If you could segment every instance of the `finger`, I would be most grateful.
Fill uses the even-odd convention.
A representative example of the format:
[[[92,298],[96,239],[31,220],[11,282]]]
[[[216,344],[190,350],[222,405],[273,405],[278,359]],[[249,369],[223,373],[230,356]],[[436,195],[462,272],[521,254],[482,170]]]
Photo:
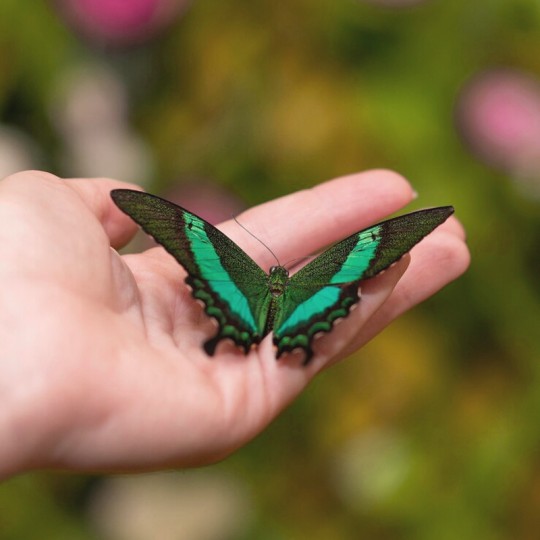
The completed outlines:
[[[466,232],[463,226],[455,216],[451,216],[451,217],[438,227],[436,231],[445,231],[450,234],[452,234],[458,238],[464,241],[466,240]]]
[[[23,171],[5,178],[0,185],[4,198],[9,196],[25,204],[20,206],[30,213],[39,214],[32,209],[33,205],[43,211],[43,197],[47,197],[48,203],[45,208],[54,213],[58,219],[63,216],[66,220],[79,218],[77,203],[81,201],[98,220],[113,246],[119,246],[128,241],[136,231],[137,227],[129,217],[124,214],[115,206],[110,197],[110,190],[117,188],[125,187],[137,189],[137,186],[109,179],[75,179],[65,180],[49,173],[38,171]],[[78,199],[65,196],[78,194]],[[66,208],[71,209],[73,213],[65,212]],[[64,211],[60,210],[64,205]]]
[[[409,309],[425,300],[465,272],[470,262],[470,255],[466,245],[460,236],[446,230],[441,227],[428,236],[411,251],[411,262],[407,271],[397,285],[388,299],[376,313],[367,321],[349,347],[344,350],[340,357],[344,357],[361,347],[379,333],[395,319]],[[363,287],[364,294],[369,294],[371,287],[377,284],[367,281]]]
[[[245,212],[238,217],[238,221],[244,225],[259,239],[274,251],[282,263],[292,259],[308,255],[381,219],[406,205],[413,197],[412,188],[404,178],[394,172],[383,170],[375,170],[343,177],[319,185],[311,189],[303,190],[258,206]],[[227,235],[232,237],[265,268],[270,264],[274,264],[272,256],[261,244],[245,233],[233,222],[226,222],[222,228]]]
[[[72,189],[77,192],[85,204],[101,223],[110,240],[112,247],[119,248],[124,245],[133,237],[137,230],[137,226],[133,220],[119,209],[114,203],[110,196],[110,192],[114,189],[122,188],[129,189],[141,189],[139,186],[107,178],[98,178],[86,179],[72,178],[66,180],[66,184]]]

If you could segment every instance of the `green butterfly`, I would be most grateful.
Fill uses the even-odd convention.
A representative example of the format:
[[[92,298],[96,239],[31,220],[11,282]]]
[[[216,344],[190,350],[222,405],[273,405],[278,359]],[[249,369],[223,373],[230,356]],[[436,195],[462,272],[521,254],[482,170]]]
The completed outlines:
[[[202,301],[209,316],[215,318],[219,327],[217,334],[203,344],[205,351],[212,357],[220,340],[230,339],[247,353],[254,344],[258,344],[268,333],[273,332],[273,342],[277,349],[277,358],[288,352],[298,348],[305,352],[304,364],[308,364],[313,357],[312,342],[316,334],[330,331],[335,320],[347,316],[352,306],[359,301],[358,287],[360,281],[370,278],[387,268],[451,215],[454,210],[449,206],[418,211],[385,221],[353,234],[331,247],[290,277],[287,268],[279,265],[272,266],[267,274],[236,244],[208,222],[171,202],[147,193],[124,189],[111,191],[111,197],[119,208],[127,214],[170,253],[187,271],[186,283],[191,287],[193,297]]]

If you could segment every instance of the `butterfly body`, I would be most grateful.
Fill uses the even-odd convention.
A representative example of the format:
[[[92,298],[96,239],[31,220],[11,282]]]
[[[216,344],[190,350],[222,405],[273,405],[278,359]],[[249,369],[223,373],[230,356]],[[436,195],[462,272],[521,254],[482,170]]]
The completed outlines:
[[[111,195],[117,206],[130,216],[183,266],[187,273],[186,282],[191,288],[193,297],[202,301],[206,313],[218,322],[218,333],[203,344],[207,354],[212,355],[221,340],[230,339],[246,353],[272,331],[278,359],[284,353],[299,348],[305,352],[304,365],[313,357],[312,342],[316,334],[330,331],[336,320],[347,316],[351,307],[359,301],[358,286],[360,281],[370,278],[387,268],[454,212],[452,207],[441,207],[416,212],[388,220],[353,234],[331,247],[290,277],[286,267],[275,265],[266,273],[238,246],[220,231],[196,215],[168,201],[152,195],[132,190],[112,190]]]

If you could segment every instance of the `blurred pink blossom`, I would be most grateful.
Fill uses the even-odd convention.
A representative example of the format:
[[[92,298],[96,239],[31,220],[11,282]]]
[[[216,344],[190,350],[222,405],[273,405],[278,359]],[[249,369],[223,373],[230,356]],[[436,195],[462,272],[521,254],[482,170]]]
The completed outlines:
[[[224,187],[210,180],[195,178],[183,178],[164,191],[156,193],[172,202],[201,217],[213,225],[226,221],[237,215],[245,209],[245,205],[240,198]],[[155,241],[147,235],[142,235],[137,238],[137,246],[139,250],[147,249],[156,245]]]
[[[494,70],[477,76],[470,81],[459,98],[457,110],[459,127],[463,137],[477,156],[488,164],[507,172],[518,178],[540,178],[540,82],[533,76],[524,72],[508,70]]]
[[[218,184],[208,180],[198,179],[185,180],[173,186],[163,194],[164,197],[196,214],[214,225],[230,219],[244,209],[245,205],[238,197],[228,190]]]
[[[54,4],[62,16],[77,29],[91,39],[116,44],[128,44],[143,41],[173,21],[188,5],[189,0],[54,0]]]

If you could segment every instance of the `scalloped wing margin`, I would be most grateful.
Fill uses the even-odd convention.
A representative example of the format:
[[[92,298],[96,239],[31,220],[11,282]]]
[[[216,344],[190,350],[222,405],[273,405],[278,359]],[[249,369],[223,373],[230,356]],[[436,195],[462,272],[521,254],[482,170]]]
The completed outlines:
[[[320,288],[316,294],[312,296],[311,300],[299,305],[297,322],[293,323],[289,317],[274,334],[273,342],[277,349],[277,359],[285,353],[298,348],[302,349],[305,354],[303,364],[306,365],[311,361],[314,354],[311,344],[315,336],[320,333],[330,332],[335,321],[348,315],[353,305],[360,301],[357,282],[345,286],[341,285],[329,286]]]
[[[118,207],[127,214],[161,245],[183,266],[187,273],[186,282],[191,288],[193,297],[202,301],[206,313],[218,322],[218,332],[203,345],[209,356],[214,354],[217,344],[224,339],[230,339],[247,353],[253,344],[259,343],[264,336],[269,298],[266,274],[242,249],[220,231],[206,221],[169,201],[143,192],[121,189],[111,191],[111,196]]]
[[[399,259],[428,234],[447,219],[453,212],[453,207],[440,207],[411,213],[391,219],[354,234],[331,247],[293,276],[290,280],[284,295],[281,309],[276,318],[274,326],[274,344],[278,349],[277,357],[296,348],[304,349],[305,355],[304,364],[309,363],[313,356],[312,341],[316,334],[330,331],[335,321],[348,315],[352,306],[359,301],[358,288],[360,281],[377,275]]]

